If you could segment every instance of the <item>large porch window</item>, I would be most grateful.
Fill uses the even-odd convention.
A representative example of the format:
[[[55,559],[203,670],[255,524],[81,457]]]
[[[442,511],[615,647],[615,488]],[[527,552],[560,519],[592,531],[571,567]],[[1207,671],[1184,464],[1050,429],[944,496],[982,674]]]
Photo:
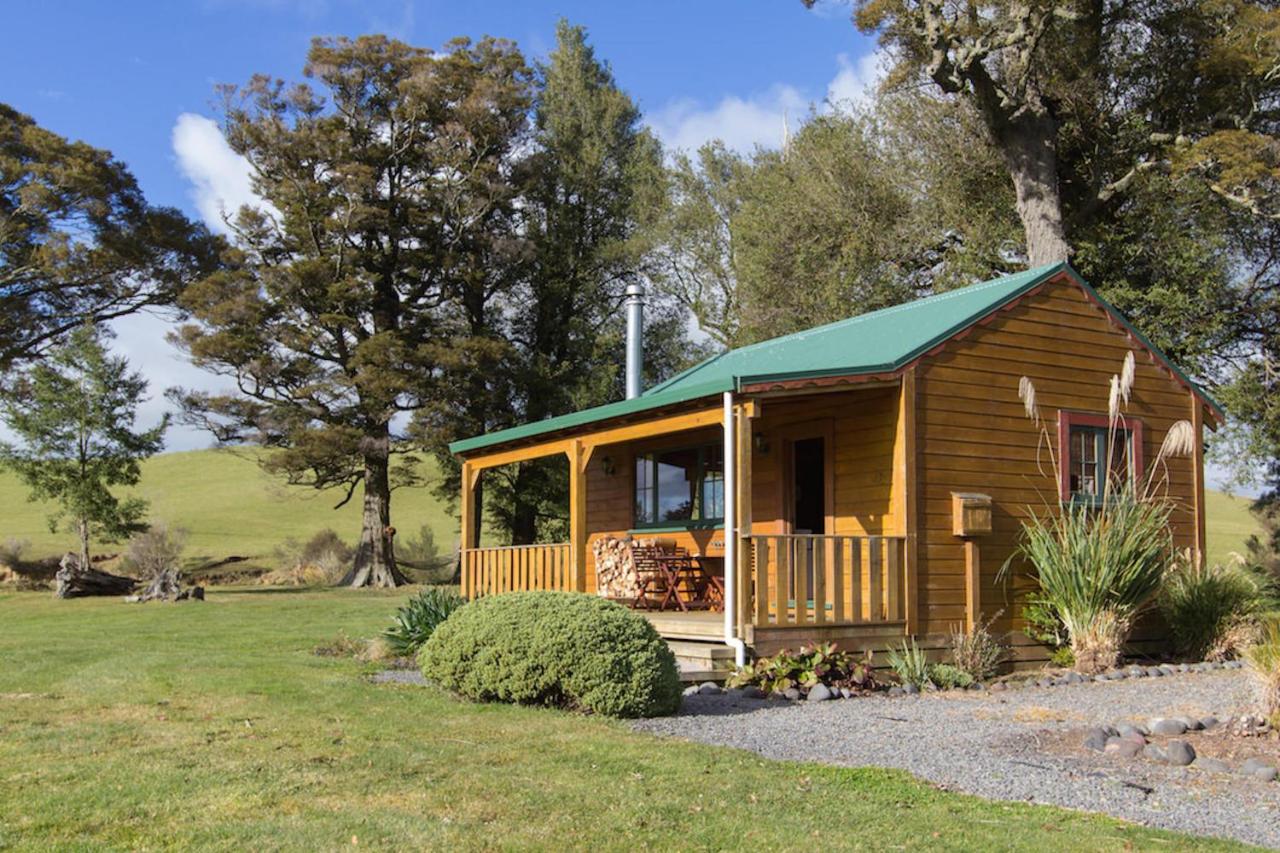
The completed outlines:
[[[697,523],[714,524],[722,521],[724,514],[724,470],[722,445],[709,444],[702,446],[659,451],[637,455],[635,467],[635,501],[634,524],[637,528]]]

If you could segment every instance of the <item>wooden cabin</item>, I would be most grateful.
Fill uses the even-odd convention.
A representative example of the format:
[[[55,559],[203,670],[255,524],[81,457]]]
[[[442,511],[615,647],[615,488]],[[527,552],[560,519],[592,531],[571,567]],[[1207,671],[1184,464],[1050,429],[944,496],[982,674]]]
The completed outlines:
[[[631,399],[455,442],[450,449],[462,459],[463,592],[467,597],[528,588],[597,591],[593,543],[603,537],[661,537],[724,565],[724,612],[651,612],[659,631],[676,642],[703,641],[726,653],[765,655],[812,640],[836,640],[842,647],[882,649],[911,635],[935,650],[957,626],[996,616],[995,631],[1013,631],[1020,625],[1019,583],[997,583],[998,571],[1015,549],[1022,519],[1049,501],[1093,498],[1105,476],[1109,382],[1131,352],[1137,361],[1132,393],[1120,433],[1129,465],[1141,472],[1175,422],[1189,420],[1196,435],[1194,454],[1165,462],[1166,491],[1177,502],[1174,536],[1177,547],[1204,550],[1203,426],[1221,422],[1221,409],[1065,263],[1015,274],[720,354]],[[570,541],[556,544],[481,547],[473,489],[485,469],[551,455],[568,457]],[[1045,430],[1028,418],[1018,389],[1023,375],[1034,381]],[[1019,660],[1043,660],[1047,652],[1015,633]]]

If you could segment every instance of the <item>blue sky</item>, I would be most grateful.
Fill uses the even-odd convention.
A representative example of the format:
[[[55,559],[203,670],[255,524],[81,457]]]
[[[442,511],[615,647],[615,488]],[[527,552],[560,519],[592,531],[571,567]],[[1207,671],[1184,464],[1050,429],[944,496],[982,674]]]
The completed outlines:
[[[600,56],[611,63],[620,82],[672,143],[689,143],[705,128],[719,127],[739,144],[760,135],[761,124],[775,119],[780,105],[802,115],[808,103],[824,100],[832,80],[875,47],[850,24],[847,6],[830,5],[808,12],[798,0],[695,0],[691,2],[431,2],[427,0],[196,0],[192,2],[52,2],[17,4],[6,12],[11,37],[0,55],[0,98],[56,132],[109,149],[129,165],[152,202],[179,206],[198,215],[192,188],[176,158],[171,137],[180,114],[213,115],[213,86],[222,82],[242,82],[257,71],[297,79],[312,36],[384,32],[421,46],[438,46],[456,35],[494,35],[514,39],[530,57],[543,57],[554,42],[554,27],[560,16],[586,26]]]
[[[554,44],[555,25],[561,17],[586,26],[599,56],[611,64],[620,83],[640,104],[649,122],[670,147],[693,147],[715,136],[742,150],[779,144],[785,115],[794,124],[813,107],[857,97],[874,83],[879,65],[874,42],[859,34],[849,20],[849,6],[829,0],[810,12],[797,0],[690,0],[683,2],[434,2],[427,0],[201,0],[160,2],[42,2],[16,4],[5,13],[11,35],[0,55],[0,98],[55,132],[110,150],[130,167],[151,203],[175,206],[220,228],[219,212],[251,200],[245,166],[224,144],[216,125],[214,85],[245,82],[254,72],[298,80],[312,37],[383,32],[421,46],[437,47],[456,36],[499,36],[515,40],[532,60],[543,58]],[[176,385],[216,389],[219,381],[186,364],[165,342],[166,322],[144,315],[117,322],[115,347],[148,375],[154,396],[142,414],[152,420],[166,409],[162,389]],[[169,433],[170,450],[208,446],[208,435],[176,426]]]

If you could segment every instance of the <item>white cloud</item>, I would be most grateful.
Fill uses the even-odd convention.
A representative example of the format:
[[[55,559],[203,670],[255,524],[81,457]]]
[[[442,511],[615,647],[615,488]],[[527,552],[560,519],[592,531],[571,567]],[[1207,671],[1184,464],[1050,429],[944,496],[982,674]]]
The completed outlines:
[[[883,80],[887,72],[887,57],[881,50],[859,56],[856,60],[850,60],[847,54],[838,54],[837,60],[840,70],[828,85],[826,97],[828,106],[835,110],[860,107],[868,103]]]
[[[736,95],[727,96],[714,106],[707,108],[692,99],[682,99],[671,103],[650,118],[650,124],[668,147],[692,151],[711,139],[720,139],[730,148],[747,154],[757,146],[771,148],[781,145],[785,115],[793,123],[809,111],[810,101],[797,88],[786,85],[777,85],[765,92],[744,98]]]
[[[782,144],[784,122],[789,124],[793,132],[812,110],[822,113],[865,104],[885,74],[883,53],[876,51],[851,60],[846,53],[835,57],[838,69],[823,95],[817,98],[811,97],[795,86],[779,83],[762,92],[747,96],[727,95],[714,105],[707,106],[693,99],[678,99],[650,116],[649,123],[668,148],[692,151],[711,140],[720,138],[730,149],[749,154],[755,147],[776,148]]]
[[[110,325],[117,336],[110,342],[110,349],[116,354],[125,356],[133,369],[141,371],[149,383],[148,400],[139,408],[137,426],[147,428],[155,425],[166,412],[172,412],[173,408],[163,394],[168,388],[178,386],[188,389],[214,392],[225,389],[226,380],[204,371],[191,364],[184,355],[166,340],[166,334],[175,327],[169,318],[143,313],[118,319]],[[213,440],[209,432],[174,423],[166,434],[166,451],[197,449],[212,446]]]
[[[233,214],[245,205],[262,206],[262,202],[253,192],[250,178],[251,168],[247,160],[230,148],[215,121],[197,114],[185,113],[178,117],[172,132],[172,146],[182,173],[192,184],[192,196],[201,217],[211,229],[226,234],[228,230],[224,215]]]

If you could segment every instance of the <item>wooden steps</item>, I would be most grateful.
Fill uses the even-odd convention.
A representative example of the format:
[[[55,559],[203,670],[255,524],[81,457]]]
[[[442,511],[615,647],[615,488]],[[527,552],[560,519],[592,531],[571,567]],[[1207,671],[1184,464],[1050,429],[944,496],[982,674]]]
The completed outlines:
[[[734,650],[722,643],[667,639],[667,643],[675,656],[680,672],[681,680],[690,682],[713,681],[722,681],[733,671]]]

